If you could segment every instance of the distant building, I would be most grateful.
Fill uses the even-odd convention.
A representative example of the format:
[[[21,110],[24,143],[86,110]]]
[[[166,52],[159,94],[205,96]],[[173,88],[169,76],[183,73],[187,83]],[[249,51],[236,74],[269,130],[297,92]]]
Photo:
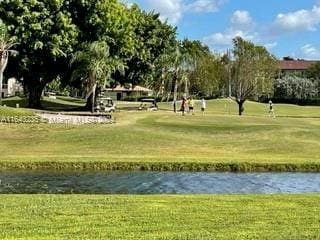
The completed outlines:
[[[9,78],[6,83],[2,85],[2,97],[6,97],[15,96],[19,95],[23,93],[23,86],[14,78]]]
[[[303,76],[306,72],[309,67],[318,62],[319,61],[314,61],[299,59],[296,60],[288,57],[287,57],[282,60],[280,60],[279,64],[282,77],[283,75],[292,74],[300,74]]]
[[[114,88],[110,88],[106,89],[107,93],[107,95],[117,100],[124,100],[128,97],[140,97],[151,96],[153,95],[153,91],[150,89],[141,86],[135,85],[137,86],[132,87],[132,85],[126,86],[121,86],[119,85]]]

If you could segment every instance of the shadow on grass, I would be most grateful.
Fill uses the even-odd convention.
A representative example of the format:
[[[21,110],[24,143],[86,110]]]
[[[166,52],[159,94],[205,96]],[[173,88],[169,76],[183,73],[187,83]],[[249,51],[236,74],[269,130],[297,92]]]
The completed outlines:
[[[62,96],[57,96],[57,99],[60,100],[65,101],[79,105],[84,105],[86,104],[85,100],[81,98],[77,98]]]
[[[82,99],[78,99],[65,97],[59,97],[56,99],[52,99],[44,98],[41,102],[43,109],[43,110],[56,111],[67,111],[65,112],[72,111],[84,111],[86,110]],[[17,103],[18,104],[20,108],[27,108],[28,106],[28,102],[26,98],[18,97],[11,97],[13,98],[9,98],[3,99],[3,104],[9,107],[13,107],[13,108],[17,107]]]
[[[7,98],[3,99],[3,105],[5,105],[9,107],[14,107],[14,109],[17,105],[18,103],[19,107],[26,108],[28,104],[27,105],[27,100],[25,98],[17,97],[13,97],[11,98]]]

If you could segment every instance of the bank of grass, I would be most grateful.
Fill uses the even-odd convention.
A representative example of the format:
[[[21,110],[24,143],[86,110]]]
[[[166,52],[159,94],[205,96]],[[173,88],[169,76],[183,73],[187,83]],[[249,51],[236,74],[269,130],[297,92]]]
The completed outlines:
[[[275,105],[277,118],[268,118],[267,105],[258,103],[248,102],[245,107],[246,111],[244,116],[240,117],[236,115],[237,104],[228,100],[215,100],[208,102],[208,108],[204,116],[197,110],[194,116],[190,115],[182,116],[166,110],[172,107],[168,103],[159,104],[162,110],[157,112],[137,111],[121,111],[115,114],[116,124],[110,125],[85,125],[81,126],[40,124],[36,125],[0,125],[1,136],[0,141],[0,168],[54,168],[63,169],[67,168],[149,170],[244,171],[320,171],[320,107],[303,107],[291,105]]]
[[[2,195],[0,203],[0,239],[124,239],[139,239],[143,240],[156,239],[183,239],[202,240],[206,239],[229,240],[236,239],[282,240],[320,239],[320,212],[320,195],[254,195],[242,196],[238,195],[220,196],[179,196],[157,195],[145,196],[119,195],[99,196],[77,195]]]
[[[34,112],[32,110],[23,108],[18,108],[6,107],[0,106],[0,118],[3,117],[19,117],[34,116]]]

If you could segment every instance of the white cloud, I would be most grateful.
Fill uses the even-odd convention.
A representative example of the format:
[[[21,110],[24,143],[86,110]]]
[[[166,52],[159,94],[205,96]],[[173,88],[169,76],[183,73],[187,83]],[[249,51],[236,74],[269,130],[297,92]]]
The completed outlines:
[[[266,42],[266,38],[261,31],[257,31],[256,27],[257,25],[253,19],[248,11],[240,10],[236,10],[230,18],[230,25],[225,31],[221,32],[217,32],[210,35],[204,38],[203,41],[206,44],[213,50],[217,50],[223,52],[232,47],[233,43],[233,38],[240,37],[248,41],[250,41],[263,46],[270,50],[276,47],[279,44],[276,42]]]
[[[303,46],[302,46],[300,50],[301,50],[303,57],[309,59],[319,59],[320,57],[320,49],[316,47],[311,44],[307,44]]]
[[[268,49],[269,50],[270,50],[276,47],[278,44],[277,42],[271,42],[273,43],[268,43],[264,44],[264,47]]]
[[[247,11],[238,10],[233,13],[233,14],[230,21],[231,21],[231,23],[235,28],[235,26],[241,28],[246,28],[251,27],[254,23],[251,17],[249,12]]]
[[[145,0],[146,6],[148,10],[153,10],[160,13],[160,17],[163,21],[167,20],[171,24],[176,25],[182,17],[183,15],[183,5],[182,0],[163,0],[159,1],[149,0]]]
[[[223,32],[214,33],[208,36],[203,39],[204,43],[214,49],[225,49],[232,46],[232,40],[236,37],[240,37],[247,40],[252,41],[258,41],[259,34],[253,30],[255,24],[253,20],[248,11],[237,10],[233,14],[230,19],[230,26]]]
[[[128,7],[126,8],[130,8],[135,4],[129,1],[124,0],[122,1],[123,3],[124,4]]]
[[[177,25],[183,17],[185,13],[189,13],[194,12],[194,13],[205,12],[214,12],[218,11],[220,6],[228,0],[194,0],[191,2],[186,2],[186,0],[144,0],[144,4],[147,10],[151,11],[153,10],[160,13],[160,17],[163,21],[167,20],[171,25]]]
[[[190,12],[214,12],[218,11],[220,6],[224,1],[219,0],[195,0],[194,2],[187,4],[184,5],[184,10]]]
[[[320,22],[320,5],[315,5],[312,9],[308,10],[303,9],[295,12],[283,13],[278,14],[274,22],[272,27],[272,31],[276,34],[287,33],[299,31],[304,30],[311,31],[315,31],[317,28],[317,26]]]
[[[221,33],[213,33],[213,34],[209,36],[204,38],[204,43],[212,47],[227,47],[232,45],[232,40],[236,37],[240,37],[247,40],[253,41],[257,36],[257,34],[255,33],[250,33],[245,31],[232,29],[227,29],[225,32]]]

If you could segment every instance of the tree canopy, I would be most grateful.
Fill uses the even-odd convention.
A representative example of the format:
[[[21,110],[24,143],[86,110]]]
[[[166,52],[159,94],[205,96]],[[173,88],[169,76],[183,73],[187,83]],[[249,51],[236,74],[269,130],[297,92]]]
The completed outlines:
[[[67,9],[68,1],[34,0],[30,1],[12,0],[4,0],[0,2],[0,16],[8,28],[10,35],[14,36],[17,43],[16,49],[20,54],[15,58],[13,70],[10,74],[22,80],[28,92],[29,98],[29,106],[37,108],[41,107],[40,100],[41,93],[46,84],[53,80],[62,72],[66,65],[68,57],[70,57],[75,45],[77,41],[78,31],[77,27],[72,23],[72,19]]]
[[[7,70],[9,76],[13,76],[20,80],[27,91],[30,107],[37,108],[41,107],[40,99],[45,86],[54,81],[55,85],[75,87],[83,90],[84,96],[91,92],[96,84],[102,88],[107,85],[112,86],[129,83],[133,85],[142,84],[154,89],[157,95],[168,100],[173,96],[176,101],[178,96],[184,94],[207,96],[215,96],[220,94],[227,84],[231,86],[232,94],[239,105],[239,114],[243,113],[243,103],[249,98],[256,98],[271,93],[273,84],[274,74],[277,68],[277,60],[265,48],[239,38],[234,39],[233,58],[213,54],[210,49],[199,41],[186,39],[182,40],[177,39],[176,28],[165,22],[161,21],[158,13],[143,11],[135,4],[129,6],[117,0],[98,0],[94,1],[86,0],[34,0],[30,1],[14,0],[1,0],[0,5],[0,16],[17,45],[16,49],[20,54],[11,60]]]
[[[130,7],[116,0],[99,0],[95,1],[83,0],[61,0],[57,1],[43,0],[22,1],[18,0],[2,0],[0,4],[0,14],[2,19],[7,26],[10,34],[17,39],[19,55],[12,63],[10,74],[21,80],[28,92],[30,107],[41,107],[40,101],[41,93],[48,83],[58,78],[66,85],[76,83],[70,80],[74,70],[69,64],[75,53],[83,50],[83,43],[90,45],[95,42],[104,42],[108,47],[109,58],[125,68],[115,67],[108,79],[112,82],[137,84],[143,82],[149,84],[154,80],[155,74],[154,65],[159,56],[168,50],[176,42],[176,29],[165,22],[160,22],[159,14],[143,12],[136,4]]]
[[[267,51],[265,47],[261,46],[257,46],[250,42],[246,41],[239,37],[234,39],[234,43],[233,54],[234,58],[232,62],[232,71],[231,80],[232,94],[239,106],[239,116],[244,111],[243,104],[248,98],[252,98],[270,94],[272,92],[273,84],[278,67],[278,62],[276,58]]]

